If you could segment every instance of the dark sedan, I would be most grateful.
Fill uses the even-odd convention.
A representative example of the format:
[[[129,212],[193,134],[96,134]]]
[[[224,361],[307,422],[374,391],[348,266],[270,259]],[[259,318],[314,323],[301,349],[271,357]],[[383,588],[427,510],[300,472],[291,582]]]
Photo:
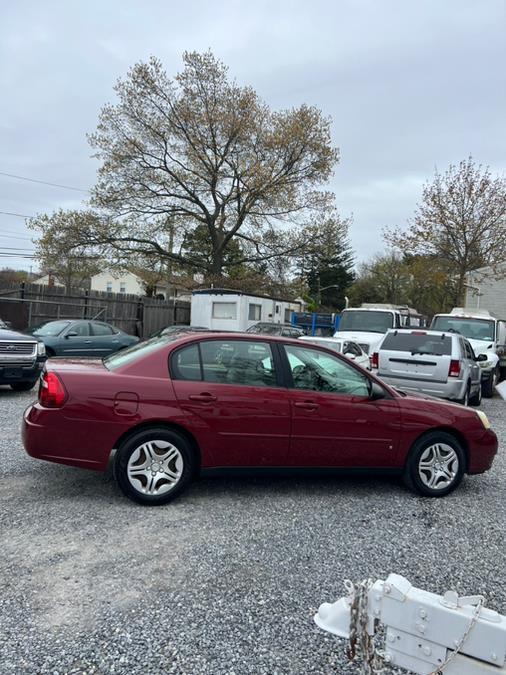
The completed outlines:
[[[39,390],[39,400],[24,412],[23,439],[26,450],[33,457],[89,469],[106,470],[114,448],[114,474],[125,495],[138,502],[150,505],[165,504],[182,491],[199,472],[221,470],[225,468],[277,470],[282,466],[307,472],[310,467],[348,469],[386,470],[401,474],[410,488],[426,496],[443,496],[457,487],[465,473],[474,474],[489,470],[497,450],[497,439],[484,413],[441,401],[399,393],[340,354],[320,346],[274,337],[242,334],[204,333],[180,336],[155,338],[101,360],[48,360]]]
[[[111,325],[104,322],[89,320],[58,320],[45,323],[29,332],[45,344],[47,357],[57,356],[70,357],[82,356],[93,357],[102,357],[135,344],[139,342],[139,338],[128,334]]]

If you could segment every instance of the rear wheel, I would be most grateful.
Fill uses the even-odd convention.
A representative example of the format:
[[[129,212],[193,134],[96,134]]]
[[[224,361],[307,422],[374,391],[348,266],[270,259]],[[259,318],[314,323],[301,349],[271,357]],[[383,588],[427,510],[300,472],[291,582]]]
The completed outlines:
[[[455,437],[445,431],[435,431],[427,434],[415,442],[409,454],[404,473],[404,480],[409,489],[424,496],[433,497],[441,497],[447,495],[457,487],[461,481],[465,471],[465,454],[461,445]]]
[[[494,390],[497,383],[498,384],[500,377],[500,372],[497,367],[490,375],[488,379],[483,381],[482,388],[483,396],[487,398],[492,398],[494,394]]]
[[[186,488],[194,473],[195,457],[193,450],[187,440],[179,433],[162,427],[154,428],[143,430],[129,438],[120,446],[115,456],[114,473],[119,486],[125,495],[136,502],[147,505],[159,505],[167,503],[176,497]]]
[[[11,383],[10,386],[14,391],[27,391],[31,390],[34,386],[36,382],[36,379],[35,381],[27,382],[23,382]]]
[[[474,406],[478,406],[481,404],[482,396],[482,385],[480,384],[477,391],[471,396],[470,395],[469,401],[470,405]]]
[[[470,402],[470,382],[468,382],[466,388],[465,393],[463,398],[458,400],[457,402],[465,406],[468,406]]]

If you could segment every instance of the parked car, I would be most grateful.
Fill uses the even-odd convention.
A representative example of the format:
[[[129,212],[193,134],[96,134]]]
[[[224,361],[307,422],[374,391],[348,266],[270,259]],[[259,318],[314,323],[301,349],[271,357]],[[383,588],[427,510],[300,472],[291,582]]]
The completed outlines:
[[[41,382],[38,401],[25,410],[22,435],[25,448],[32,457],[89,469],[106,470],[114,448],[114,476],[125,495],[142,504],[165,504],[183,491],[198,473],[212,473],[230,468],[243,470],[288,468],[305,472],[309,467],[381,470],[402,474],[409,487],[425,496],[443,496],[456,488],[465,473],[474,474],[489,470],[497,450],[497,439],[484,412],[399,392],[333,350],[300,341],[261,335],[210,333],[154,338],[98,361],[48,360]]]
[[[305,334],[303,330],[292,325],[284,323],[263,322],[259,322],[247,328],[246,333],[288,337],[293,338],[299,338]]]
[[[208,332],[210,329],[203,327],[198,326],[180,325],[171,325],[160,329],[152,334],[150,337],[155,337],[163,335],[170,335],[190,333],[199,332]]]
[[[139,338],[128,334],[107,323],[89,320],[64,320],[48,321],[29,332],[44,343],[48,357],[57,356],[69,357],[84,356],[102,357],[135,344],[139,342]]]
[[[302,336],[300,339],[311,343],[325,347],[342,354],[351,360],[355,361],[359,365],[367,370],[371,370],[370,359],[363,349],[356,342],[349,340],[342,340],[330,337],[306,336]]]
[[[479,405],[481,401],[481,378],[482,372],[478,362],[487,358],[484,354],[476,357],[468,340],[457,333],[426,330],[391,330],[386,335],[372,359],[372,366],[378,369],[377,375],[390,385],[408,391],[413,391],[458,402],[467,405]]]
[[[10,330],[0,326],[0,385],[9,385],[15,391],[27,391],[31,389],[38,379],[46,358],[45,345],[35,338]]]

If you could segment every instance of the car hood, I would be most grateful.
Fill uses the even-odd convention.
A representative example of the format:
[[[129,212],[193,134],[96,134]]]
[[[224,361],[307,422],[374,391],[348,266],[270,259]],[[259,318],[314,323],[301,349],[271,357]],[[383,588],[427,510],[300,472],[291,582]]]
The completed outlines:
[[[6,329],[0,329],[0,340],[26,341],[31,342],[38,341],[38,337],[24,334],[14,331]]]
[[[485,353],[486,354],[494,353],[494,344],[493,340],[480,340],[467,338],[469,342],[473,348],[475,354]]]
[[[374,346],[378,345],[384,337],[384,333],[371,332],[361,331],[338,331],[334,335],[335,338],[350,340],[358,343],[359,344],[367,344],[370,346]]]

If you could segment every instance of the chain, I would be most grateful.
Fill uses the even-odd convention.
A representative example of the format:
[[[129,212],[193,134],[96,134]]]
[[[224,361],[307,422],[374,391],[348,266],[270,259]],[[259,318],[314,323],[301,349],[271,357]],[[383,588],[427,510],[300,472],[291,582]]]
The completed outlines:
[[[374,638],[376,633],[376,625],[372,636],[368,631],[368,606],[369,592],[373,584],[372,579],[367,579],[355,585],[349,580],[345,580],[345,587],[348,592],[350,599],[350,616],[349,643],[346,652],[347,656],[350,661],[354,661],[359,652],[362,659],[362,675],[378,675],[384,671],[381,666],[380,657],[375,648]]]
[[[454,660],[456,656],[461,650],[470,633],[477,621],[485,600],[484,596],[480,596],[474,612],[469,624],[463,635],[453,651],[450,651],[444,662],[428,675],[441,675],[446,667]]]

